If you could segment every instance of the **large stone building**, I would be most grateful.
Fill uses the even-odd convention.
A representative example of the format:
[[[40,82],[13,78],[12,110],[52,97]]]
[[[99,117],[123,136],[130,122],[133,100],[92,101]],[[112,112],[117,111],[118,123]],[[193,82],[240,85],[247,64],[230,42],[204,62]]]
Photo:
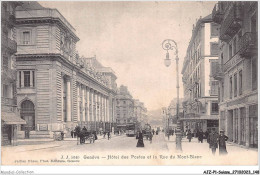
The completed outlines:
[[[132,96],[128,90],[126,86],[121,85],[119,89],[118,90],[116,98],[116,123],[120,124],[124,124],[132,122],[136,122],[137,121],[137,117],[134,116],[134,100]]]
[[[16,56],[17,66],[17,104],[21,118],[25,120],[27,124],[20,127],[18,132],[20,138],[47,137],[51,137],[54,131],[64,131],[66,133],[75,128],[76,125],[85,126],[89,129],[94,130],[98,130],[106,125],[108,126],[113,121],[115,96],[116,92],[116,76],[112,69],[104,67],[95,58],[87,58],[79,57],[76,50],[76,44],[79,40],[72,25],[67,21],[57,9],[44,8],[38,2],[27,2],[17,9],[16,14],[16,36],[18,48]]]
[[[220,122],[220,129],[225,130],[226,134],[229,138],[229,141],[233,141],[235,143],[249,147],[258,147],[258,89],[257,85],[258,81],[258,70],[257,43],[258,29],[257,25],[258,5],[257,1],[247,2],[236,1],[228,2],[221,1],[216,4],[212,12],[213,21],[220,24],[219,61],[213,75],[220,82],[219,86],[220,90],[219,100]]]
[[[17,44],[15,40],[16,38],[15,31],[15,8],[23,3],[19,2],[9,2],[1,2],[1,51],[1,87],[2,91],[1,96],[1,145],[17,145],[17,129],[18,125],[27,123],[19,117],[18,117],[16,93],[16,77],[15,62],[15,58],[14,54],[16,53],[17,49]]]
[[[218,35],[219,25],[213,22],[211,15],[199,19],[193,29],[191,38],[184,61],[182,71],[183,76],[184,98],[183,102],[184,114],[184,118],[182,119],[184,128],[191,129],[191,131],[196,131],[201,128],[204,132],[209,129],[214,128],[218,129],[218,81],[212,77],[212,71],[214,68],[214,63],[218,62]]]

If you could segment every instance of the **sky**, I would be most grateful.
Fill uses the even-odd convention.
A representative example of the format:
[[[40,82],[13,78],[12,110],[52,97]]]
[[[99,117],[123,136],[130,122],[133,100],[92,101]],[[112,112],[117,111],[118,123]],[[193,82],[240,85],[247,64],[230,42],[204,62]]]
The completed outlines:
[[[162,42],[166,39],[172,39],[177,42],[179,54],[180,97],[183,97],[183,91],[181,70],[183,65],[183,61],[191,37],[193,25],[201,16],[204,17],[210,14],[216,2],[191,1],[186,2],[168,1],[159,1],[155,2],[151,1],[106,2],[94,2],[80,1],[76,2],[68,1],[58,2],[48,1],[44,1],[39,3],[45,7],[58,9],[60,12],[70,23],[76,29],[76,33],[80,40],[77,44],[77,49],[80,56],[91,57],[95,55],[98,60],[106,67],[110,67],[116,72],[118,88],[122,84],[127,86],[134,99],[138,99],[144,103],[148,110],[153,110],[160,109],[165,106],[168,106],[171,100],[176,97],[177,92],[176,87],[176,65],[174,51],[169,51],[172,62],[170,67],[165,67],[164,62],[166,51],[162,49]]]

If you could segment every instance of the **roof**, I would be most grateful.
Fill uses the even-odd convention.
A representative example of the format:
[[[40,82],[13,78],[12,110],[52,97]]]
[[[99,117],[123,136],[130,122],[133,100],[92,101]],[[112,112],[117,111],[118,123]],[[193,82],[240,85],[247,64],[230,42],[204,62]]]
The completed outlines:
[[[22,6],[18,6],[16,10],[25,10],[23,9],[29,10],[33,10],[46,9],[37,2],[35,1],[24,1]]]
[[[1,112],[1,119],[5,125],[6,124],[12,125],[15,124],[26,124],[26,121],[17,116],[16,115],[14,112]]]

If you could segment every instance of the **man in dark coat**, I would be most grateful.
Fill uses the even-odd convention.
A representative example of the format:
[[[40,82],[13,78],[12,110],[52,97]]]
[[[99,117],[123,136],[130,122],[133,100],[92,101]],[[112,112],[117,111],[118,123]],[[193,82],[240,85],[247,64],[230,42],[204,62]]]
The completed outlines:
[[[144,147],[143,136],[142,132],[139,132],[137,146],[135,147]]]
[[[198,141],[202,143],[203,143],[203,132],[204,131],[200,130],[198,132]]]
[[[190,143],[192,138],[192,134],[189,128],[187,135],[187,139],[189,140]]]
[[[209,147],[211,148],[213,156],[214,155],[215,155],[216,150],[218,147],[218,136],[219,138],[218,134],[215,130],[215,128],[213,128],[212,131],[209,136]]]
[[[74,132],[75,131],[71,130],[71,135],[72,139],[74,136]]]
[[[219,143],[219,155],[226,155],[227,153],[226,146],[226,142],[228,139],[228,138],[225,134],[224,136],[224,131],[222,130],[221,129],[220,134],[218,139]]]

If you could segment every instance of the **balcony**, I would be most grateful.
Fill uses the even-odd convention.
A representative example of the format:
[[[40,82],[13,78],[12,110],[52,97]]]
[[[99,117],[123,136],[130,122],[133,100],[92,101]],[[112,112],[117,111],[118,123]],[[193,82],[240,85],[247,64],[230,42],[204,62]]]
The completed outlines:
[[[2,45],[3,46],[4,46],[9,50],[11,54],[13,54],[17,52],[17,45],[16,41],[12,40],[6,36],[3,35],[2,38],[2,43],[1,41]]]
[[[223,65],[218,63],[216,63],[214,67],[215,68],[211,70],[212,72],[211,71],[211,76],[215,79],[220,81],[224,78]]]
[[[2,67],[1,72],[2,80],[6,80],[6,79],[10,81],[15,81],[16,79],[16,71],[12,69],[6,67]]]
[[[11,98],[1,97],[1,104],[5,106],[16,106],[17,104],[15,99]]]
[[[218,2],[214,7],[214,8],[212,12],[212,20],[216,23],[220,24],[222,22],[224,15],[223,4],[220,2]]]
[[[232,4],[230,4],[230,8],[227,11],[226,17],[224,17],[224,19],[221,24],[220,33],[220,40],[227,42],[239,31],[241,27],[242,15],[242,8],[240,2],[232,2]]]
[[[248,33],[245,33],[239,41],[238,44],[238,52],[242,57],[246,57],[247,58],[255,54],[257,54],[257,37],[256,33],[252,33],[246,32]]]

